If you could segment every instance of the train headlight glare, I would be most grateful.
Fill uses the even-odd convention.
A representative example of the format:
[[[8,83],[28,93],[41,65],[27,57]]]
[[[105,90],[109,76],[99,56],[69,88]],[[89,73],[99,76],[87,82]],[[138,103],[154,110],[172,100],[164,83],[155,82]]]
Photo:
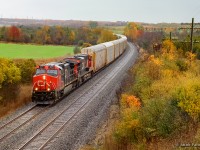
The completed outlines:
[[[50,91],[50,88],[48,88],[47,91]]]
[[[36,87],[35,90],[36,91],[39,89]]]
[[[43,80],[47,79],[46,78],[45,74],[43,77]]]

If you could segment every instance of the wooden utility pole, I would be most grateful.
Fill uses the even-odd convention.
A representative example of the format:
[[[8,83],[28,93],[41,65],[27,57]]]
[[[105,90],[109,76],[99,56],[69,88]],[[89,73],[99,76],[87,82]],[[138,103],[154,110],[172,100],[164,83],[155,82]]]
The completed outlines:
[[[172,32],[170,32],[170,41],[172,41]]]
[[[193,52],[193,37],[194,23],[194,18],[192,18],[191,32],[190,43],[191,52]]]

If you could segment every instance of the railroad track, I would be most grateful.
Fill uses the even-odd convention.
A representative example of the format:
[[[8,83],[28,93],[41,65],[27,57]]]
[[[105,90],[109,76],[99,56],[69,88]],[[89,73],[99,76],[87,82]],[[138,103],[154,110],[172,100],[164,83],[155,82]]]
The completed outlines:
[[[71,103],[71,104],[64,108],[64,109],[59,115],[55,116],[52,120],[48,122],[36,133],[25,141],[17,148],[15,149],[21,149],[19,150],[26,149],[43,149],[48,146],[51,142],[60,132],[65,127],[69,124],[71,120],[75,118],[78,114],[82,112],[87,105],[88,104],[106,87],[110,80],[111,80],[115,77],[114,75],[122,68],[127,64],[131,57],[132,57],[133,53],[131,50],[127,55],[127,57],[123,63],[121,63],[109,73],[103,76],[96,81],[97,85],[91,86],[89,90],[86,91],[91,91],[82,94]],[[99,86],[99,88],[93,87],[95,86]],[[129,47],[131,47],[130,44]],[[99,81],[103,80],[102,81],[102,82]]]
[[[26,124],[31,121],[37,116],[46,110],[47,110],[47,107],[43,108],[45,107],[39,107],[36,105],[34,105],[34,106],[24,112],[10,121],[6,123],[0,127],[0,143],[4,141],[5,139],[14,134],[17,130],[21,128]]]

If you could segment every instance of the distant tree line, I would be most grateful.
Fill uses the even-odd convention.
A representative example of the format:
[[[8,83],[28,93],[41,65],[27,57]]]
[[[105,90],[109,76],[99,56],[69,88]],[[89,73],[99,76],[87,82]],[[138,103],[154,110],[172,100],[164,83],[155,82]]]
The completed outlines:
[[[116,39],[116,38],[111,31],[101,28],[98,27],[96,22],[91,22],[89,27],[73,28],[57,26],[50,26],[34,27],[20,26],[0,27],[0,41],[6,42],[23,43],[29,43],[45,45],[45,44],[60,45],[78,45],[79,40],[84,42],[82,43],[88,43],[94,45],[98,43],[105,42]]]

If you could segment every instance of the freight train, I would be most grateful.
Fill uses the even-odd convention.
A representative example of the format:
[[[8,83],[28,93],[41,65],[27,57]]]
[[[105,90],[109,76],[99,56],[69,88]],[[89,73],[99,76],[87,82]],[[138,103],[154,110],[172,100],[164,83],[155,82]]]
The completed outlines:
[[[35,76],[34,74],[33,78],[32,101],[38,104],[52,104],[74,89],[81,85],[83,82],[92,77],[94,73],[105,67],[111,63],[119,57],[125,50],[127,46],[127,40],[126,36],[122,35],[117,35],[118,39],[116,40],[81,49],[81,53],[74,56],[66,58],[59,62],[51,62],[43,65],[37,66]]]

